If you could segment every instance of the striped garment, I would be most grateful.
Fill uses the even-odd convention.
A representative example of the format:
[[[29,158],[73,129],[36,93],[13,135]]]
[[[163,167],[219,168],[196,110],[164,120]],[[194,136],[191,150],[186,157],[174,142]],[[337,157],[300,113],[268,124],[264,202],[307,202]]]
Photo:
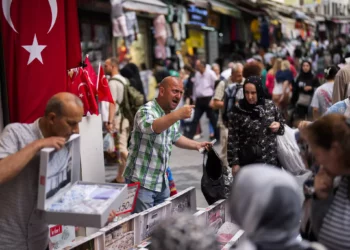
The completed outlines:
[[[177,194],[177,191],[174,179],[173,180],[173,176],[170,168],[169,166],[167,170],[167,175],[169,183],[170,192],[170,196],[173,196]]]
[[[132,132],[126,169],[124,175],[125,178],[133,182],[140,182],[140,186],[147,189],[158,192],[161,192],[164,180],[168,186],[168,180],[166,175],[166,171],[168,167],[173,144],[181,137],[181,133],[179,131],[180,122],[179,121],[175,123],[169,128],[160,134],[156,134],[152,129],[152,125],[155,120],[160,118],[166,114],[164,112],[155,99],[141,107],[135,115],[134,128]]]
[[[319,242],[325,246],[330,250],[346,250],[350,249],[350,201],[348,195],[348,188],[349,182],[348,178],[343,178],[336,193],[333,201],[323,221],[322,227],[320,231],[319,238]]]

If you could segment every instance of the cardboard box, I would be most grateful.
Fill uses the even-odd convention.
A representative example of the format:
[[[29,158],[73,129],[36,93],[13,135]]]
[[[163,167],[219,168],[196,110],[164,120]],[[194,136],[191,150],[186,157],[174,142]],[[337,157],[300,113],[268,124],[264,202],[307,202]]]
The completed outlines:
[[[74,241],[76,237],[75,231],[75,227],[73,226],[53,225],[49,225],[49,248],[50,250],[63,249]]]
[[[101,229],[100,232],[104,233],[104,250],[127,250],[133,248],[140,239],[137,238],[140,236],[139,227],[139,214],[134,214],[127,217],[122,220],[115,223],[111,223],[107,226]]]
[[[196,198],[196,191],[195,187],[190,187],[186,189],[171,197],[165,200],[171,202],[171,215],[174,215],[180,213],[185,213],[187,212],[192,214],[196,212],[197,211]]]
[[[79,135],[72,135],[65,145],[61,150],[57,151],[53,148],[45,148],[40,151],[40,171],[39,178],[38,209],[45,211],[46,221],[50,224],[70,225],[75,226],[101,228],[106,224],[110,212],[119,208],[123,201],[127,196],[127,184],[97,183],[79,181],[80,175],[80,139]],[[70,203],[61,203],[62,200],[70,201]],[[62,204],[74,204],[75,205],[63,206]],[[82,202],[75,202],[81,198]],[[89,189],[94,190],[87,194]]]
[[[163,203],[144,211],[144,212],[140,213],[139,226],[140,238],[139,236],[140,241],[135,243],[140,245],[141,241],[142,241],[150,237],[152,233],[158,224],[163,220],[171,216],[170,214],[171,204],[170,202],[165,201]]]
[[[197,211],[193,216],[197,217],[200,222],[204,224],[202,225],[208,225],[208,215],[206,210],[199,210],[201,211]]]
[[[215,233],[216,233],[226,220],[226,215],[227,211],[226,206],[226,200],[219,200],[212,205],[210,206],[206,209],[207,213],[207,220],[208,226],[214,229]]]
[[[77,238],[75,242],[72,243],[67,247],[63,249],[82,250],[90,249],[93,250],[104,250],[104,235],[102,232],[98,232],[91,235],[90,236]]]

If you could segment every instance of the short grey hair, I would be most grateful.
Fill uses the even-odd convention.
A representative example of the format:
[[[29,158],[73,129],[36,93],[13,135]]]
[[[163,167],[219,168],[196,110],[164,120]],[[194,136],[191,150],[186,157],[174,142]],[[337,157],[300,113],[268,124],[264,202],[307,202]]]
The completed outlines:
[[[216,67],[220,68],[220,65],[216,63],[214,63],[210,66],[213,68]]]
[[[243,67],[244,67],[242,63],[233,63],[232,68],[232,72],[235,72],[239,69],[243,69]]]

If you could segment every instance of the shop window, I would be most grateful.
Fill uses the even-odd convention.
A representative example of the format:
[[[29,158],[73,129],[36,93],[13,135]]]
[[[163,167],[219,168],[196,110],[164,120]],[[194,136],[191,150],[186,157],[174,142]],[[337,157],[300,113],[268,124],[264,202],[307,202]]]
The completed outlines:
[[[81,23],[81,42],[82,52],[84,56],[87,54],[89,55],[89,59],[96,71],[100,62],[101,62],[107,58],[112,56],[111,41],[110,26],[87,23]]]

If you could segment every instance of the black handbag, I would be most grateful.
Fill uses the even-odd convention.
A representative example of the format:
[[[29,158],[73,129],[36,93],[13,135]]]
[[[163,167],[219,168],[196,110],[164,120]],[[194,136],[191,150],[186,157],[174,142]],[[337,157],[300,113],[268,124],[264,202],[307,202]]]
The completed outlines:
[[[228,173],[227,168],[223,166],[223,164],[220,158],[215,150],[211,149],[209,152],[205,151],[203,158],[203,175],[201,181],[201,189],[204,196],[209,205],[211,205],[217,201],[223,199],[227,199],[229,196],[231,184],[233,180],[232,175],[230,178],[230,173]],[[206,156],[207,156],[207,160],[205,161]]]
[[[259,143],[259,139],[263,134],[265,123],[263,118],[263,121],[259,131],[258,137],[258,142],[249,144],[239,149],[239,158],[240,166],[243,166],[255,163],[258,163],[262,161],[262,149],[260,145],[257,143]]]

